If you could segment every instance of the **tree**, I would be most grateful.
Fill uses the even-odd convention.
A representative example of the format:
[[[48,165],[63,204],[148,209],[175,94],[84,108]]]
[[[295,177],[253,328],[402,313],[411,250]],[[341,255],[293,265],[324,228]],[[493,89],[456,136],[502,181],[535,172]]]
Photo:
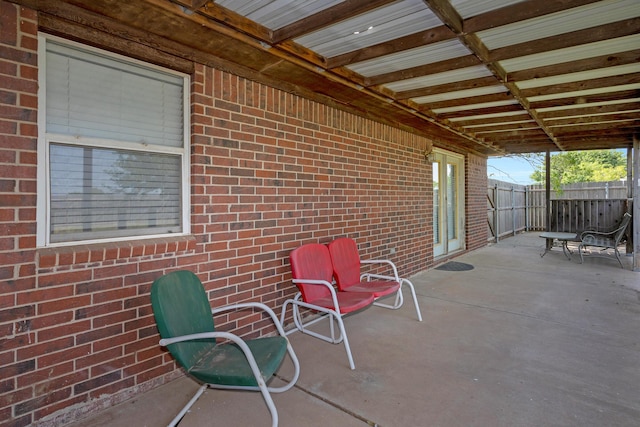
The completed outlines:
[[[555,190],[559,190],[562,185],[581,182],[593,182],[610,181],[622,179],[626,176],[626,157],[621,151],[615,150],[595,150],[591,151],[575,151],[558,153],[551,156],[551,185]],[[531,175],[531,179],[539,183],[545,183],[545,166],[542,160],[541,164],[535,172]]]

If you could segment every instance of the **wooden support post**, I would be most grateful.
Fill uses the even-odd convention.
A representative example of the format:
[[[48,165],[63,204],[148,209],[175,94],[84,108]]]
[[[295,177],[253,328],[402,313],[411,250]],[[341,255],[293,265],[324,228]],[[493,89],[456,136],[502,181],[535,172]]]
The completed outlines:
[[[627,201],[627,211],[633,214],[633,173],[633,147],[627,148],[627,176],[626,180],[627,188],[627,193],[626,197]],[[633,239],[627,239],[625,251],[628,254],[633,252]],[[630,235],[631,233],[627,234]]]
[[[632,267],[633,271],[640,271],[640,141],[637,135],[634,135],[632,156],[633,158],[633,168],[632,179],[629,179],[632,183],[631,189],[632,193],[632,208],[633,234],[632,238],[633,242],[633,260]]]
[[[547,150],[545,160],[545,192],[546,214],[546,231],[549,232],[551,231],[551,202],[550,198],[551,190],[551,167],[550,152],[551,151]],[[553,243],[553,239],[546,239],[546,249],[549,250],[551,249]]]

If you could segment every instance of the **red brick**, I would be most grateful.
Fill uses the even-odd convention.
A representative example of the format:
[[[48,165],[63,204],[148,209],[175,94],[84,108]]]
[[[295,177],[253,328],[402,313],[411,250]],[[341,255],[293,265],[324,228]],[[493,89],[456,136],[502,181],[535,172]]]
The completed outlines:
[[[36,419],[40,419],[55,412],[80,404],[88,400],[84,394],[79,396],[73,396],[67,399],[58,400],[54,403],[48,405],[34,412],[34,416]]]
[[[80,369],[86,368],[95,365],[119,358],[123,355],[123,351],[122,347],[115,347],[99,352],[93,352],[84,357],[77,359],[76,364],[77,368]]]
[[[79,394],[87,392],[91,390],[99,387],[116,381],[121,379],[122,375],[121,371],[114,371],[104,375],[76,384],[73,388],[74,394]]]
[[[60,300],[56,300],[42,303],[38,304],[37,311],[38,315],[49,314],[62,311],[67,311],[72,310],[78,307],[86,306],[90,304],[90,296],[80,296],[78,297],[68,298]]]
[[[38,331],[37,333],[38,341],[41,342],[49,341],[83,332],[91,329],[91,322],[89,321],[79,322],[77,321],[72,323],[58,325],[58,326]]]
[[[65,362],[68,360],[83,360],[81,359],[92,353],[91,344],[86,344],[84,345],[78,345],[56,352],[40,356],[38,359],[38,367],[42,369],[51,366],[57,365]],[[76,370],[80,367],[76,365]]]
[[[39,287],[55,286],[61,284],[83,282],[90,280],[92,276],[92,272],[89,270],[78,270],[76,271],[66,271],[58,273],[49,274],[45,275],[41,275],[38,282]]]
[[[101,351],[106,349],[115,347],[127,344],[133,342],[137,339],[135,332],[127,332],[127,333],[105,337],[104,339],[98,340],[93,342],[93,347],[94,351]]]
[[[64,381],[68,381],[70,376],[77,378],[76,382],[82,379],[78,373],[74,373],[74,362],[70,361],[52,367],[48,367],[44,370],[36,370],[28,373],[17,378],[18,388],[26,387],[38,383],[40,384],[35,387],[35,395],[39,396],[47,392],[52,389],[56,390],[55,384],[65,386],[69,384]],[[62,381],[59,377],[61,377],[64,376]]]
[[[89,392],[89,398],[96,399],[105,395],[110,395],[116,393],[121,390],[133,387],[136,383],[135,378],[126,378],[124,380],[105,385],[106,386],[94,389]]]
[[[22,402],[16,405],[14,410],[15,414],[19,416],[35,410],[39,408],[47,406],[51,404],[67,398],[71,395],[71,390],[68,386],[67,388],[59,389],[43,395],[36,398],[28,401]]]
[[[36,303],[73,296],[74,294],[74,288],[71,284],[70,285],[62,286],[47,288],[37,289],[17,294],[17,303],[19,304]]]
[[[4,1],[0,1],[0,16],[2,16],[2,31],[0,31],[0,43],[16,46],[18,38],[18,10],[19,6]]]
[[[35,369],[35,359],[30,359],[15,363],[10,365],[0,366],[0,378],[8,378],[24,374],[28,372],[33,372]]]

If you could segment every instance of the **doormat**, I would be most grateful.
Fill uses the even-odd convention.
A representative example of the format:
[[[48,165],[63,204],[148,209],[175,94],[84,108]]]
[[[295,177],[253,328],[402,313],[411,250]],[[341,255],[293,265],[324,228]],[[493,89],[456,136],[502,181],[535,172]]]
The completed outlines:
[[[474,269],[474,266],[469,264],[460,262],[450,261],[435,268],[436,270],[447,271],[466,271]]]

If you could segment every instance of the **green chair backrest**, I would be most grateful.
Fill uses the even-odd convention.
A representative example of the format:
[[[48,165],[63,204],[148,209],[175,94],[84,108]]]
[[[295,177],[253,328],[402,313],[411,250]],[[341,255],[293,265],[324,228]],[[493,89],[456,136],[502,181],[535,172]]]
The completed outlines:
[[[214,323],[211,311],[211,307],[203,286],[198,277],[191,272],[182,270],[170,273],[155,280],[151,289],[151,302],[159,333],[162,338],[169,338],[197,333],[214,332]],[[181,366],[188,370],[194,364],[208,351],[215,345],[215,339],[209,339],[177,343],[169,345],[168,349]]]

